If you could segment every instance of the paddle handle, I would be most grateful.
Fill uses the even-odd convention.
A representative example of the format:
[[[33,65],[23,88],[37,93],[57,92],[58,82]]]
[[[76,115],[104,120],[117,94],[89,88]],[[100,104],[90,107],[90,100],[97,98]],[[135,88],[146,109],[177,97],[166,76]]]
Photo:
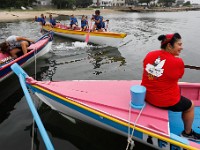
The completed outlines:
[[[186,65],[185,64],[185,68],[193,69],[198,70],[200,70],[200,67],[198,66]]]

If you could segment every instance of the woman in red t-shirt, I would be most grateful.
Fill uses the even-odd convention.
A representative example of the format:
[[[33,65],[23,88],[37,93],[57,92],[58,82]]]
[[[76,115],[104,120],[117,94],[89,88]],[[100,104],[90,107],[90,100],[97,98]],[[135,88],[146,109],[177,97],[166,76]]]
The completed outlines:
[[[146,95],[146,101],[151,104],[157,107],[177,112],[182,112],[182,117],[184,124],[184,130],[180,135],[189,139],[200,141],[200,135],[192,130],[192,125],[194,117],[194,105],[192,101],[180,95],[180,90],[178,84],[178,80],[183,77],[184,71],[184,64],[182,59],[178,57],[183,49],[182,46],[181,36],[177,33],[173,34],[161,35],[158,38],[159,41],[161,41],[161,50],[156,50],[148,53],[143,61],[143,70],[142,85],[146,87],[147,90]]]

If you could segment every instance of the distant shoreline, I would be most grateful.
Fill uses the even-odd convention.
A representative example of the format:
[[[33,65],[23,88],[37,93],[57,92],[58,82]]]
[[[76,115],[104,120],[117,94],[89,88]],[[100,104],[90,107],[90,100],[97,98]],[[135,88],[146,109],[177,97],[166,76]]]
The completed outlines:
[[[0,11],[0,22],[12,22],[24,20],[33,20],[35,16],[39,16],[38,17],[43,13],[48,19],[49,14],[52,13],[53,17],[62,16],[68,16],[73,14],[76,16],[85,15],[90,16],[95,13],[93,12],[97,9],[89,10],[80,9],[74,10],[59,10],[55,9],[57,10],[47,10],[41,11],[27,10],[5,11]],[[101,13],[101,15],[108,14],[115,14],[123,12],[170,12],[183,11],[187,11],[200,10],[200,6],[199,8],[186,7],[174,8],[156,8],[146,9],[143,7],[118,7],[120,8],[108,9],[100,9]]]
[[[152,8],[136,7],[122,7],[117,9],[116,7],[116,10],[120,11],[129,12],[171,12],[186,11],[196,11],[200,10],[200,7],[179,7],[177,8],[173,7],[169,8],[171,7],[162,8],[158,7],[156,8]]]
[[[39,16],[43,13],[48,19],[50,13],[52,13],[53,17],[56,17],[60,15],[64,15],[68,16],[74,14],[75,16],[78,15],[86,15],[90,16],[90,15],[94,14],[95,10],[95,9],[91,10],[58,10],[54,10],[36,11],[23,10],[17,11],[0,11],[0,22],[11,22],[25,20],[33,20],[35,16],[41,17]],[[102,15],[111,13],[110,14],[116,13],[118,12],[112,9],[100,9]],[[118,13],[120,13],[119,11]]]

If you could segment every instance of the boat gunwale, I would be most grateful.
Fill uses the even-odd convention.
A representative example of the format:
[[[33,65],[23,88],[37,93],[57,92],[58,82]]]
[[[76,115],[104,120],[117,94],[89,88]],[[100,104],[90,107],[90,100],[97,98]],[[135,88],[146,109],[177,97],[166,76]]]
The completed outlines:
[[[82,35],[86,35],[89,33],[87,31],[75,30],[70,29],[66,29],[55,27],[53,28],[49,26],[43,26],[43,29],[49,31],[51,31],[59,33],[72,34]],[[105,37],[118,38],[124,38],[128,35],[126,33],[122,33],[110,32],[89,32],[90,35],[93,36],[101,36]]]

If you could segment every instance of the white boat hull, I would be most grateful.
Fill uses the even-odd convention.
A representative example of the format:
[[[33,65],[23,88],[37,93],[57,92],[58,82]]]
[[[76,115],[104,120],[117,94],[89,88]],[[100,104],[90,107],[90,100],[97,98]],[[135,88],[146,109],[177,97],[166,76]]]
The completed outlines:
[[[89,39],[89,43],[92,43],[100,45],[104,45],[108,46],[117,47],[121,44],[119,43],[122,43],[123,39],[119,38],[103,37],[98,36],[94,36],[90,35]],[[84,42],[86,38],[86,35],[77,35],[69,34],[54,32],[55,34],[63,37],[70,38],[76,40],[82,41]]]
[[[110,46],[114,47],[118,47],[123,40],[127,35],[126,33],[107,32],[87,32],[79,30],[73,30],[57,27],[52,28],[49,26],[43,26],[43,30],[48,31],[53,31],[54,33],[55,34],[60,36],[77,40],[82,41],[84,42],[89,35],[89,43],[94,43],[94,44]]]

